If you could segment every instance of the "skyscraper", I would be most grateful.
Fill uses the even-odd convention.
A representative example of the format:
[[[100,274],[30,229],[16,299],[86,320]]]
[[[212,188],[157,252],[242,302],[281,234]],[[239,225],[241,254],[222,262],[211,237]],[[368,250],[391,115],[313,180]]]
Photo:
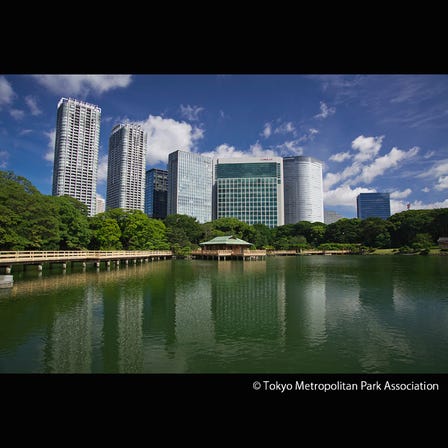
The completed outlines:
[[[168,172],[165,170],[155,169],[151,169],[146,172],[145,202],[145,212],[149,217],[163,219],[167,216],[167,198],[168,176]]]
[[[323,199],[322,163],[315,158],[302,156],[283,158],[284,178],[285,224],[294,224],[300,221],[319,222],[324,222]]]
[[[387,219],[391,216],[390,205],[390,193],[360,193],[357,197],[357,217],[360,219],[364,219],[372,217],[378,217],[383,219]]]
[[[210,222],[212,218],[212,159],[196,153],[185,152],[179,150],[169,154],[168,167],[168,204],[167,211],[168,215],[173,214],[184,214],[197,218],[200,223]]]
[[[106,205],[106,209],[121,208],[125,210],[139,210],[144,211],[145,183],[145,163],[147,139],[146,134],[140,125],[129,123],[116,125],[112,130],[109,141],[108,170]]]
[[[283,180],[283,159],[279,157],[263,158],[252,157],[216,159],[215,172],[215,182],[216,218],[229,217],[234,217],[249,224],[261,223],[271,227],[283,225],[284,221]]]
[[[68,195],[86,204],[90,217],[96,213],[96,191],[101,109],[97,106],[73,99],[61,98],[58,104],[56,130],[52,194],[55,196]]]

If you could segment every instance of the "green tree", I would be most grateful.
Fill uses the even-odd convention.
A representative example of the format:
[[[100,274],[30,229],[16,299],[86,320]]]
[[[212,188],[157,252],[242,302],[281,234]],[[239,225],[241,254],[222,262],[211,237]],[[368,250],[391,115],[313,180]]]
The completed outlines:
[[[92,237],[90,243],[90,249],[97,250],[118,250],[122,249],[121,236],[121,230],[116,220],[108,217],[106,213],[101,213],[91,218],[90,222],[90,226],[92,233]]]
[[[385,248],[390,247],[390,235],[389,230],[392,226],[388,221],[376,217],[372,217],[361,221],[360,228],[361,242],[365,245],[371,247]]]
[[[327,227],[324,223],[318,222],[313,222],[315,223],[311,223],[309,230],[309,234],[303,234],[308,242],[314,247],[318,247],[321,243],[323,243],[325,238],[326,228]]]
[[[336,222],[328,225],[326,228],[325,237],[325,242],[342,243],[360,243],[361,241],[360,228],[361,220],[356,218],[349,219],[347,218],[342,218]]]
[[[52,197],[50,198],[55,203],[59,220],[60,237],[59,248],[62,250],[68,250],[85,249],[89,245],[91,233],[90,233],[88,217],[88,210],[85,204],[69,196],[65,195],[66,196]]]
[[[203,231],[201,225],[196,218],[187,215],[179,214],[173,214],[166,217],[164,221],[167,231],[167,235],[170,245],[177,244],[181,246],[190,245],[198,245],[200,241]]]
[[[125,224],[121,237],[123,247],[127,250],[165,250],[170,247],[166,238],[166,231],[165,224],[158,220],[150,218],[138,209],[127,213]]]
[[[411,244],[414,242],[415,238],[418,233],[427,233],[431,234],[431,228],[434,223],[434,214],[432,210],[408,210],[406,211],[395,214],[389,218],[389,222],[392,224],[390,234],[391,232],[392,247],[398,247]]]
[[[254,228],[250,225],[233,217],[224,217],[216,220],[212,222],[214,229],[218,231],[222,232],[223,235],[233,235],[233,236],[247,241],[252,243],[256,236],[256,232]]]
[[[0,171],[0,248],[7,250],[48,250],[57,249],[60,237],[59,232],[59,225],[56,207],[49,197],[42,195],[28,180],[9,171]]]
[[[264,248],[272,245],[273,240],[272,235],[272,230],[267,226],[263,224],[254,224],[252,227],[254,231],[254,238],[251,242],[258,248]]]

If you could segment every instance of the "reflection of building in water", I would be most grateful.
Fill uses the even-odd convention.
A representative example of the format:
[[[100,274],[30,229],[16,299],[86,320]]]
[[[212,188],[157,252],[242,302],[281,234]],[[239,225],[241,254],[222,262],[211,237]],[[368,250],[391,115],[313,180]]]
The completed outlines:
[[[314,257],[312,258],[296,257],[295,260],[285,258],[284,262],[290,265],[295,261],[295,270],[292,272],[286,268],[288,272],[288,280],[286,283],[287,327],[286,334],[288,340],[296,346],[298,341],[303,340],[307,344],[313,346],[321,344],[325,342],[327,334],[327,295],[325,281],[325,272],[318,266],[313,264],[320,261]]]
[[[94,287],[89,287],[85,289],[85,296],[74,306],[70,306],[67,310],[61,309],[55,316],[51,328],[47,348],[46,346],[47,358],[47,370],[52,373],[90,373],[92,365],[92,310],[94,299]]]
[[[118,306],[118,333],[117,337],[118,351],[118,364],[119,372],[126,373],[138,373],[142,371],[143,361],[143,343],[142,339],[143,333],[142,329],[143,317],[143,289],[137,285],[134,287],[125,287],[121,288],[121,297]]]
[[[125,287],[108,289],[105,293],[104,304],[103,343],[104,372],[136,373],[142,371],[143,357],[143,343],[142,339],[143,335],[142,325],[143,321],[143,288],[139,285],[128,285]]]
[[[284,334],[285,306],[284,273],[279,271],[270,272],[266,271],[266,261],[230,263],[229,271],[219,275],[213,283],[213,314],[215,322],[216,340],[243,337],[267,339],[282,339]]]
[[[176,341],[186,346],[190,344],[194,344],[194,350],[202,346],[206,347],[214,344],[214,325],[212,316],[211,301],[211,281],[210,277],[202,277],[197,276],[194,281],[178,283],[175,289],[175,331]]]

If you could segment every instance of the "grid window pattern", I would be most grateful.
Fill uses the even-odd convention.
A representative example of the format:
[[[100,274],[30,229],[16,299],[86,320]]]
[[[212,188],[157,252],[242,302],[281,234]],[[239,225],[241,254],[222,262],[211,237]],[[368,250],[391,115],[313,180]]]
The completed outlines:
[[[145,189],[145,177],[147,136],[141,126],[136,124],[128,123],[116,125],[113,129],[109,141],[108,170],[106,205],[106,209],[121,208],[125,210],[139,210],[144,211]]]
[[[391,216],[390,205],[390,193],[360,193],[357,198],[357,217],[360,219],[366,219],[372,217],[376,217],[386,219]]]
[[[283,224],[281,213],[282,207],[278,207],[283,199],[281,195],[282,185],[281,164],[276,162],[225,163],[218,161],[216,168],[216,218],[233,217],[249,224],[264,224],[271,228]]]
[[[166,170],[154,169],[146,171],[146,182],[145,205],[145,212],[149,217],[163,219],[167,216],[167,197],[168,177],[168,173]]]
[[[212,218],[212,159],[196,153],[192,153],[181,151],[176,151],[169,154],[168,167],[168,214],[183,214],[194,217],[201,223],[209,222]]]
[[[90,217],[96,213],[96,190],[101,109],[97,106],[73,99],[61,98],[58,104],[56,130],[54,167],[53,174],[53,187],[52,192],[54,196],[67,195],[79,200],[87,205]]]

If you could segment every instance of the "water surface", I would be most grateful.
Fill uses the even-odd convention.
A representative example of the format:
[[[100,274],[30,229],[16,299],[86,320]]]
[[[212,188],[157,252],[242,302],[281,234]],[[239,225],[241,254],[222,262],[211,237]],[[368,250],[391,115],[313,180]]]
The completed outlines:
[[[63,274],[61,270],[45,270],[40,277],[37,271],[16,272],[14,290],[0,292],[0,372],[151,373],[189,372],[194,373],[264,372],[269,373],[374,373],[448,373],[448,261],[447,257],[398,256],[304,256],[300,257],[269,257],[264,261],[168,260],[127,267],[82,271],[80,267]]]

